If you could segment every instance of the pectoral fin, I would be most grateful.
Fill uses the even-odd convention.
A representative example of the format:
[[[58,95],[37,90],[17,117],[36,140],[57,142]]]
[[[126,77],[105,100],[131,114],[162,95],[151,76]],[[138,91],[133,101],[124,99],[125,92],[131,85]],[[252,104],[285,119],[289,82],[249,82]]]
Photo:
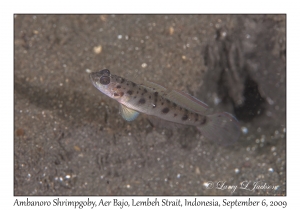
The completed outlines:
[[[136,119],[138,117],[139,113],[139,112],[136,111],[125,106],[121,104],[120,105],[119,109],[121,114],[124,119],[128,121],[132,121]]]

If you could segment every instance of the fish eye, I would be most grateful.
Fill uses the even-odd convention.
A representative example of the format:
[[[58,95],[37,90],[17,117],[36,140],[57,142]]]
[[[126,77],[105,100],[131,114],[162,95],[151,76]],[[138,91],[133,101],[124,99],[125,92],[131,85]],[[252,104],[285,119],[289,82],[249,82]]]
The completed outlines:
[[[100,71],[100,74],[104,76],[110,76],[110,71],[108,69],[104,69]]]
[[[107,76],[103,76],[100,78],[100,82],[102,85],[106,85],[110,83],[110,77]]]

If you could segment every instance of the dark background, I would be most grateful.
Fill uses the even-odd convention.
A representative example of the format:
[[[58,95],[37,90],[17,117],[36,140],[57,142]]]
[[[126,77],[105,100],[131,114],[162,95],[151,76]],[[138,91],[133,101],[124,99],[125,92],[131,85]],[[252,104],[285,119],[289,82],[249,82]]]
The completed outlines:
[[[286,195],[286,15],[14,15],[14,195]],[[145,115],[139,116],[135,121],[128,123],[118,114],[118,104],[95,89],[88,78],[88,72],[105,68],[110,69],[112,73],[129,78],[133,77],[148,80],[187,92],[202,100],[211,107],[210,112],[225,111],[232,113],[239,119],[244,132],[237,143],[227,148],[205,140],[195,128],[175,127],[164,122],[151,123]],[[227,190],[215,189],[218,182],[228,185],[239,185],[245,181],[250,182],[247,189]],[[276,188],[251,190],[255,181]],[[207,189],[209,181],[214,183],[213,189]]]

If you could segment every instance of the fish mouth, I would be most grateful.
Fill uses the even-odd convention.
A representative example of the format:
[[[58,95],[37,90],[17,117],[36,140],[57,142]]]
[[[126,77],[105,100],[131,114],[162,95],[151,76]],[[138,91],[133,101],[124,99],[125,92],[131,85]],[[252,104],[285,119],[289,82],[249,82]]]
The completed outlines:
[[[100,77],[99,72],[93,72],[89,74],[90,79],[92,82],[94,86],[96,86],[96,82],[99,81],[99,80],[101,76]]]

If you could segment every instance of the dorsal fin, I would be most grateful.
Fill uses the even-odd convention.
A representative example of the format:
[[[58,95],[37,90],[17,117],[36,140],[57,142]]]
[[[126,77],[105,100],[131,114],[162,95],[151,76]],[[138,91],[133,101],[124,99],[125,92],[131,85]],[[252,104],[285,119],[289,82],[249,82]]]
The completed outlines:
[[[162,92],[168,91],[166,90],[168,89],[160,85],[153,82],[148,81],[144,80],[146,81],[142,81],[140,84],[140,85],[151,89],[155,91]]]
[[[165,98],[169,100],[174,102],[179,105],[186,108],[186,109],[202,114],[204,114],[208,107],[208,105],[196,98],[188,94],[178,90],[171,90],[170,92],[166,93]]]
[[[145,80],[143,81],[136,84],[138,84],[146,88],[159,92],[162,96],[171,101],[191,111],[196,112],[200,114],[204,114],[206,111],[208,107],[208,105],[196,98],[188,94],[178,90],[174,90],[168,89],[163,86],[156,83],[149,81]]]

